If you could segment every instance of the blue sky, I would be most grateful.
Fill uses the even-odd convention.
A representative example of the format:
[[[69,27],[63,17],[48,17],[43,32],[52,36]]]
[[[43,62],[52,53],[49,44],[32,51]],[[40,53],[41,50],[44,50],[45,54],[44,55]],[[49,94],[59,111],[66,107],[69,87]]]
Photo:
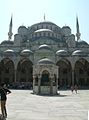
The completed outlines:
[[[81,35],[81,39],[84,40],[89,43],[89,12],[89,0],[1,0],[0,5],[0,38],[0,42],[8,39],[8,35],[9,25],[11,17],[11,14],[13,14],[13,34],[15,34],[17,33],[17,30],[20,25],[24,25],[27,27],[32,25],[33,24],[44,21],[44,14],[45,12],[46,20],[46,21],[50,21],[56,24],[61,27],[63,27],[66,23],[66,25],[70,26],[73,34],[76,34],[76,13],[78,16],[80,29]],[[14,39],[14,35],[13,35],[12,40]]]

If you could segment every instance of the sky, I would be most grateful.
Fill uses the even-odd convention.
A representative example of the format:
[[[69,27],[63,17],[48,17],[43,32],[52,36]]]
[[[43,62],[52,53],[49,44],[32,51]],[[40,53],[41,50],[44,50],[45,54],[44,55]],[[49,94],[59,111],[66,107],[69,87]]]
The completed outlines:
[[[73,34],[76,34],[76,14],[78,17],[80,30],[81,36],[81,40],[83,40],[89,43],[89,0],[1,0],[0,3],[0,39],[0,43],[4,40],[8,40],[8,36],[9,26],[11,18],[11,15],[13,15],[13,26],[12,30],[13,34],[12,41],[14,38],[14,34],[16,34],[19,26],[23,25],[27,27],[32,25],[36,23],[38,23],[44,21],[44,15],[45,13],[45,17],[46,21],[49,21],[54,23],[60,27],[66,26],[64,25],[70,26],[71,29]]]

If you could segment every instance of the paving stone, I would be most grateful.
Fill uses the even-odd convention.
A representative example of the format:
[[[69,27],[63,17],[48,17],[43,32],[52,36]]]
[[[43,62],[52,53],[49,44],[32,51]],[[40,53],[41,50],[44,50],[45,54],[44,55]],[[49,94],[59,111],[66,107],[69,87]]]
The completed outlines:
[[[8,115],[7,120],[86,120],[88,119],[89,101],[89,90],[80,90],[79,89],[78,94],[72,94],[71,91],[60,91],[60,95],[54,96],[44,96],[36,95],[32,94],[32,91],[28,90],[11,90],[12,92],[9,96],[8,94],[7,107]]]

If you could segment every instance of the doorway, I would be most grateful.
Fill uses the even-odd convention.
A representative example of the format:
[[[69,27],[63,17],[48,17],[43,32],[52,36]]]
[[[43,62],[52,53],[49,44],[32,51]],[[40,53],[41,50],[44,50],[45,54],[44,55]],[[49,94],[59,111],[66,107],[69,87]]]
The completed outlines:
[[[50,84],[49,72],[46,70],[45,69],[42,73],[41,80],[41,86],[49,86]]]

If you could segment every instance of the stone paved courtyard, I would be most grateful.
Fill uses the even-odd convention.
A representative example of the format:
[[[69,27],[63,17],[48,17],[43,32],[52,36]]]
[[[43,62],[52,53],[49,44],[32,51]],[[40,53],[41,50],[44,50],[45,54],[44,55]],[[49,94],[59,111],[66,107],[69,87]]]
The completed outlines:
[[[12,92],[12,94],[8,95],[7,105],[8,115],[7,119],[5,120],[88,120],[89,101],[89,90],[80,90],[79,89],[78,94],[74,93],[72,95],[71,91],[60,91],[60,95],[54,96],[40,96],[32,94],[32,91],[28,90],[11,90]]]

